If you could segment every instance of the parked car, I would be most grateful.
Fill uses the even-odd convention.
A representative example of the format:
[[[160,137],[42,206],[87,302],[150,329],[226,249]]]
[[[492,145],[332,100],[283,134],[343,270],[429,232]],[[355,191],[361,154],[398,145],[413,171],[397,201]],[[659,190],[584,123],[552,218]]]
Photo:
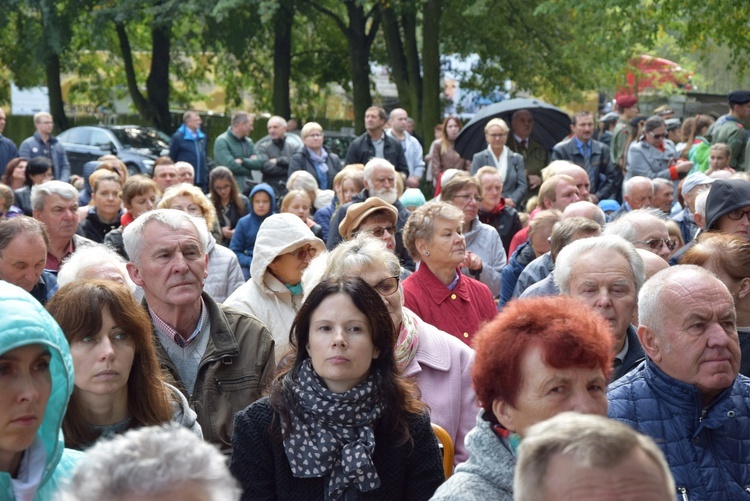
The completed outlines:
[[[57,137],[63,144],[71,166],[71,174],[83,175],[83,165],[106,154],[115,154],[127,167],[130,175],[142,173],[151,175],[155,159],[164,155],[168,155],[170,137],[155,128],[135,125],[109,126],[99,125],[73,127],[61,133]]]

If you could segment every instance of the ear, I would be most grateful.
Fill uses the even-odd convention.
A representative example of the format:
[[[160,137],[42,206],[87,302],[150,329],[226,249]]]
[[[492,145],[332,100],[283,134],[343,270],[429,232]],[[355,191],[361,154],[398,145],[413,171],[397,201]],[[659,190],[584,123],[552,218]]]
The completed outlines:
[[[661,341],[657,334],[650,328],[644,325],[640,325],[637,331],[638,337],[642,347],[651,360],[657,363],[661,361],[663,356],[663,349],[661,346]]]
[[[705,220],[701,214],[697,213],[693,214],[694,221],[698,227],[702,229],[702,230],[705,229]]]
[[[139,270],[133,263],[129,262],[126,264],[126,268],[131,279],[137,286],[144,287],[144,282]]]
[[[746,277],[742,279],[740,283],[740,287],[738,291],[738,299],[744,299],[749,293],[750,295],[750,278]]]
[[[207,278],[209,271],[209,254],[207,251],[203,251],[205,252],[205,262],[204,275],[204,279]]]
[[[372,359],[378,359],[381,353],[379,348],[375,347],[374,346],[373,351]]]
[[[427,252],[426,243],[425,239],[421,238],[417,238],[416,240],[415,238],[415,246],[418,252],[422,255],[423,255]]]
[[[575,131],[575,124],[571,124],[570,127],[571,134],[572,133],[576,132]]]
[[[516,426],[513,419],[511,411],[513,408],[506,402],[499,399],[495,399],[492,404],[492,411],[499,423],[505,427],[508,430],[512,432],[517,432]]]

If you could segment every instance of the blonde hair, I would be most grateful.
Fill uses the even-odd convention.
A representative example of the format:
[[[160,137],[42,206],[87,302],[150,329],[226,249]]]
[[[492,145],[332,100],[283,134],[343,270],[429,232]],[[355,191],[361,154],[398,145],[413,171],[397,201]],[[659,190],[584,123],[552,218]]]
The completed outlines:
[[[295,198],[299,196],[300,197],[304,197],[312,207],[312,202],[310,199],[309,195],[306,191],[297,189],[298,190],[291,190],[286,194],[282,200],[281,205],[281,213],[288,212],[289,207]]]
[[[202,191],[196,186],[185,183],[181,183],[167,188],[164,193],[162,198],[157,207],[159,209],[171,209],[174,198],[182,196],[187,196],[191,198],[195,204],[199,206],[203,214],[204,219],[208,228],[212,228],[216,220],[216,213],[213,205]]]

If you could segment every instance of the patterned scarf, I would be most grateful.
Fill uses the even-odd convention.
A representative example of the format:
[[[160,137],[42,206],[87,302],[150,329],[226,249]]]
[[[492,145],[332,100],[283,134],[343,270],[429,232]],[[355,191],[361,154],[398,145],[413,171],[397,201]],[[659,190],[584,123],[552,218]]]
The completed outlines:
[[[400,371],[403,372],[415,356],[419,345],[419,339],[416,321],[414,313],[407,309],[403,308],[401,327],[395,349],[396,362]]]
[[[330,475],[325,499],[336,500],[342,499],[348,490],[355,488],[364,493],[379,487],[380,480],[371,459],[375,446],[374,428],[373,424],[382,413],[382,405],[372,376],[345,393],[334,393],[327,389],[313,370],[311,360],[307,359],[302,364],[292,389],[301,409],[301,415],[292,415],[288,437],[283,440],[284,447],[294,478],[316,478]],[[282,422],[282,429],[286,435],[288,425]]]

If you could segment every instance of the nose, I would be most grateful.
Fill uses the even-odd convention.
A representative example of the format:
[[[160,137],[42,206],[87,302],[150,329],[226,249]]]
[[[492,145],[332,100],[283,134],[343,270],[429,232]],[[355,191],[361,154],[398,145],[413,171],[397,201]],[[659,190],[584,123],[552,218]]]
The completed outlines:
[[[601,414],[601,403],[592,397],[592,396],[586,388],[582,388],[575,392],[570,401],[570,408],[567,410],[578,412],[584,414]]]
[[[29,375],[25,375],[18,380],[17,396],[17,400],[21,402],[35,402],[39,397],[39,391],[33,378]]]
[[[595,307],[602,308],[606,309],[612,306],[611,298],[608,291],[604,290],[597,295],[595,302]]]
[[[727,335],[726,331],[717,323],[713,323],[708,330],[708,334],[707,347],[711,348],[722,347],[726,347],[730,341],[731,338]]]
[[[113,359],[115,354],[113,346],[109,337],[104,337],[100,343],[99,356],[101,360],[109,360]]]
[[[343,328],[336,328],[333,337],[333,345],[335,346],[346,347],[347,343]]]

